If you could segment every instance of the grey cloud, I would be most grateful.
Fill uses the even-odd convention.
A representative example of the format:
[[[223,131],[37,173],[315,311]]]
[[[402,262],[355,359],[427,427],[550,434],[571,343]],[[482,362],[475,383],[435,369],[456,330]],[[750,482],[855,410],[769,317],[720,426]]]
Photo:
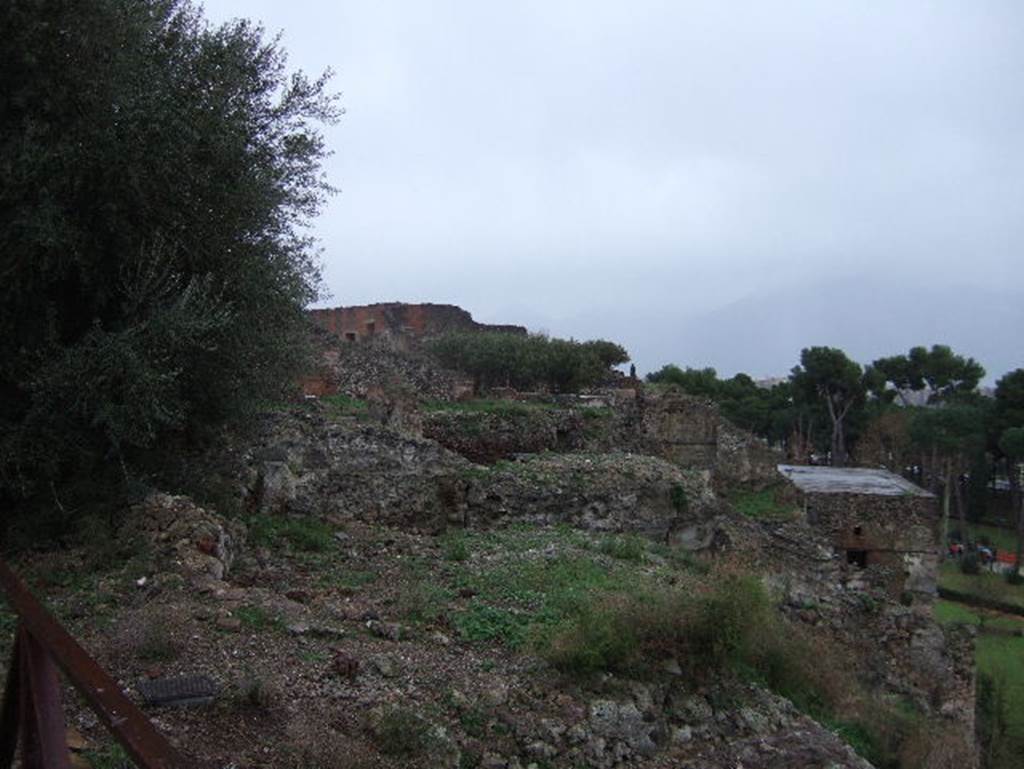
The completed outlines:
[[[486,320],[526,322],[559,334],[614,335],[634,351],[642,370],[673,361],[758,373],[786,372],[802,344],[837,343],[866,359],[920,342],[948,341],[969,354],[990,356],[993,373],[1024,364],[1014,333],[1024,219],[1024,91],[1018,86],[1024,62],[1024,7],[1016,2],[653,2],[264,2],[210,1],[205,10],[214,21],[244,14],[282,31],[293,64],[309,71],[333,67],[349,113],[331,133],[330,179],[343,189],[314,227],[322,241],[333,305],[391,299],[454,302]],[[758,338],[720,330],[755,322],[768,307],[774,320]],[[841,321],[830,308],[856,298]],[[1008,308],[994,324],[984,307]],[[955,312],[935,312],[936,301],[950,302]]]

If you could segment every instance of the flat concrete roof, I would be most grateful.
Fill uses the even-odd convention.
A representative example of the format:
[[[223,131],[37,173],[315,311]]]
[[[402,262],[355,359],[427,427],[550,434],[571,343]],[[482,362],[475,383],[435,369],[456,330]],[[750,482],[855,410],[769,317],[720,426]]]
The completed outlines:
[[[805,493],[820,494],[856,494],[886,496],[905,496],[932,497],[932,494],[900,476],[887,470],[870,468],[838,468],[823,466],[778,465],[779,472]]]

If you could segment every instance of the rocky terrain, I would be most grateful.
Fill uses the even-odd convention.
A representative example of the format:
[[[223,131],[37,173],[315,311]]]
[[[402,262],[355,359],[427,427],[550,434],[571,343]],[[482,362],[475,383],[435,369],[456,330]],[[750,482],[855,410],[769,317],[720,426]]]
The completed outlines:
[[[22,560],[17,566],[129,693],[144,679],[203,674],[220,691],[212,706],[151,710],[155,723],[203,767],[594,767],[869,767],[868,756],[909,767],[973,766],[973,674],[969,637],[933,622],[928,595],[896,603],[866,584],[780,493],[768,515],[741,514],[737,494],[772,494],[772,452],[724,422],[708,404],[670,392],[598,395],[438,406],[428,399],[406,404],[338,396],[269,411],[245,434],[233,435],[182,467],[200,490],[196,499],[154,493],[129,511],[118,540]],[[710,634],[738,657],[692,645],[685,626],[698,610],[738,615],[737,640]],[[93,717],[70,701],[81,761],[116,767],[119,758]],[[724,587],[740,569],[772,602],[769,620]],[[609,637],[618,616],[651,605],[636,617],[638,641],[618,659],[615,633],[632,635],[631,618]],[[658,610],[662,595],[679,603]]]
[[[205,674],[215,681],[221,693],[212,707],[151,709],[154,722],[203,766],[450,766],[512,767],[543,766],[790,766],[867,767],[848,745],[774,694],[734,679],[691,686],[670,659],[659,676],[643,681],[605,675],[583,683],[556,673],[531,653],[515,624],[534,600],[525,584],[557,577],[566,564],[586,564],[611,580],[676,580],[687,573],[688,566],[672,563],[663,548],[624,541],[637,552],[621,553],[623,541],[559,528],[520,527],[453,540],[409,533],[401,527],[352,523],[342,526],[275,523],[247,535],[234,523],[217,526],[211,513],[182,498],[155,494],[133,512],[139,524],[119,546],[136,550],[141,536],[150,546],[119,569],[95,565],[81,552],[54,554],[24,567],[37,589],[129,692],[148,677]],[[116,757],[94,717],[72,702],[67,706],[83,755],[95,759]],[[217,541],[218,549],[190,547],[196,542]]]

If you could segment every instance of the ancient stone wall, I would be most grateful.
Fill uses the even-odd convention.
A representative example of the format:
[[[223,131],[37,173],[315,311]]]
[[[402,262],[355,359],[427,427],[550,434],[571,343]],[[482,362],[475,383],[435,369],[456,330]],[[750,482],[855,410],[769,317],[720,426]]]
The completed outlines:
[[[673,532],[688,520],[709,517],[716,504],[707,471],[683,470],[660,458],[621,454],[546,454],[527,457],[488,469],[480,468],[465,474],[454,502],[449,520],[460,525],[483,527],[513,523],[531,523],[541,525],[565,524],[582,529],[621,533],[635,533],[660,541],[671,541]],[[680,493],[687,501],[686,510],[679,507]]]
[[[820,493],[802,495],[802,504],[809,524],[820,530],[833,544],[839,554],[845,557],[846,567],[854,577],[862,572],[862,578],[883,587],[892,597],[899,597],[904,590],[930,595],[935,593],[940,546],[939,539],[939,518],[934,499],[929,496]]]
[[[454,305],[428,304],[380,303],[368,305],[309,310],[310,318],[320,327],[347,341],[354,341],[377,336],[403,337],[417,339],[456,331],[495,331],[526,334],[526,328],[509,325],[490,325],[477,323],[468,312]]]
[[[698,469],[711,472],[717,484],[744,484],[763,485],[777,480],[776,467],[782,455],[751,434],[734,426],[721,416],[717,404],[710,400],[689,395],[674,389],[665,390],[641,387],[636,389],[618,389],[582,397],[593,410],[581,412],[587,417],[586,444],[588,449],[598,451],[621,450],[657,456],[682,468]]]
[[[530,454],[548,451],[573,451],[583,446],[584,418],[578,411],[523,406],[491,412],[448,410],[433,411],[422,415],[423,436],[438,441],[443,446],[477,463],[488,464],[520,454]]]

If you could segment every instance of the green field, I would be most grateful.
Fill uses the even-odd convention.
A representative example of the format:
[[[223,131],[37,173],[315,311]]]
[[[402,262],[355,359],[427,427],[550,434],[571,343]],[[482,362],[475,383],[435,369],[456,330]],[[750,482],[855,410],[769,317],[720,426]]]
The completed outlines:
[[[935,617],[942,624],[966,623],[977,626],[979,631],[976,641],[976,658],[979,672],[987,673],[1004,684],[1007,701],[1007,717],[1008,734],[1012,753],[1019,755],[1019,751],[1024,748],[1024,637],[1005,633],[1016,631],[1024,632],[1024,618],[980,612],[955,602],[940,600],[935,603]],[[1002,631],[997,633],[987,632],[991,630]]]
[[[1016,546],[1016,534],[1013,530],[992,525],[982,524],[968,524],[968,540],[975,542],[990,545],[1004,552],[1015,552]],[[950,531],[957,529],[959,525],[955,519],[950,519]]]
[[[983,599],[992,600],[1024,608],[1024,585],[1010,585],[1002,575],[984,571],[976,575],[962,574],[958,561],[948,560],[941,566],[939,583],[941,587]]]

